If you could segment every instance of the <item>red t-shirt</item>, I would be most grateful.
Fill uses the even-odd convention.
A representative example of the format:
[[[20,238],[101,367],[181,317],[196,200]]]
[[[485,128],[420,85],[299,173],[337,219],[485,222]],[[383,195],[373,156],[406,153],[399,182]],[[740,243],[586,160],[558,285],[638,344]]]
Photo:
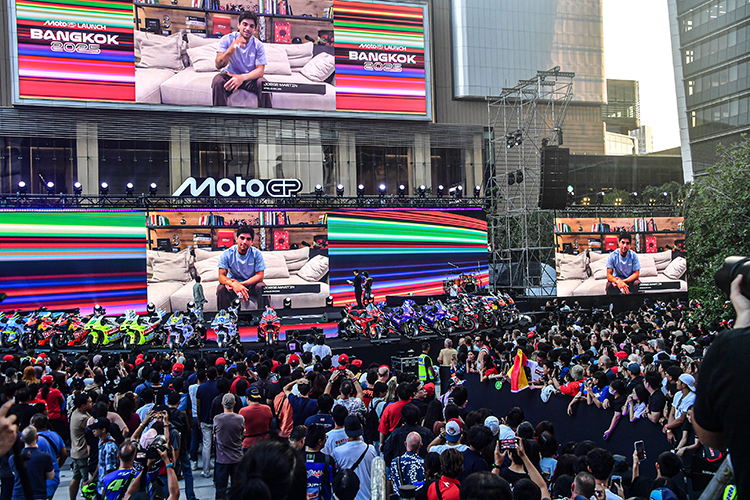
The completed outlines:
[[[442,500],[460,500],[460,483],[457,479],[453,479],[445,476],[443,476],[428,487],[427,494],[428,500],[440,500],[437,494],[437,487],[439,487],[442,498]]]
[[[572,396],[576,396],[580,391],[582,383],[579,381],[573,381],[560,387],[561,392],[566,395]]]
[[[237,394],[236,391],[236,387],[237,383],[240,379],[244,379],[247,380],[247,377],[243,376],[238,376],[233,380],[230,388],[230,392],[235,395]]]
[[[390,434],[397,426],[401,419],[401,411],[405,405],[409,403],[409,401],[399,401],[390,404],[385,408],[381,416],[378,431],[386,435]]]
[[[268,431],[269,431],[272,418],[272,413],[271,408],[264,404],[251,404],[239,410],[239,415],[245,419],[244,439],[242,445],[243,449],[247,449],[257,442],[270,438]]]
[[[62,401],[64,401],[61,391],[55,388],[51,388],[48,393],[46,400],[42,400],[42,393],[41,388],[37,396],[37,399],[45,402],[48,410],[50,420],[55,420],[61,418],[62,413],[61,406]]]

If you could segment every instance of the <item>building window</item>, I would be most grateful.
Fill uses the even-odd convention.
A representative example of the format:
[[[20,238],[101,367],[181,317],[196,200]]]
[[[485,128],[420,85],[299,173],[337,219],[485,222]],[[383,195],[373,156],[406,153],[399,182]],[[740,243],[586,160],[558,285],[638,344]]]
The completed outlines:
[[[686,19],[682,21],[683,29],[684,32],[688,32],[692,30],[692,19]]]
[[[690,96],[692,96],[694,92],[694,90],[695,82],[692,80],[688,80],[687,85],[687,94]]]
[[[46,193],[46,182],[53,182],[55,186],[55,193],[73,193],[72,186],[77,179],[76,150],[76,140],[64,139],[36,138],[0,138],[0,193],[12,193],[17,191],[18,182],[22,180],[27,182],[27,193]]]
[[[438,185],[443,185],[447,189],[453,186],[463,185],[465,177],[464,174],[465,170],[462,151],[461,149],[451,148],[431,148],[431,186],[434,193]]]
[[[689,64],[693,62],[694,60],[694,51],[692,50],[686,50],[685,53],[685,64]]]
[[[255,178],[257,171],[257,155],[255,143],[215,143],[191,142],[191,176],[200,178],[205,177],[223,178],[237,175],[247,178]]]
[[[692,111],[690,112],[691,122],[691,128],[695,128],[697,126],[697,122],[696,111]]]
[[[357,146],[357,176],[358,184],[364,185],[366,194],[376,194],[379,185],[384,184],[388,194],[396,194],[399,185],[403,184],[409,189],[408,147],[387,147]]]
[[[107,182],[109,186],[109,194],[122,195],[126,193],[126,183],[133,183],[135,194],[148,193],[150,183],[157,183],[158,195],[168,195],[171,191],[169,169],[169,141],[131,141],[99,140],[99,176],[100,182]]]

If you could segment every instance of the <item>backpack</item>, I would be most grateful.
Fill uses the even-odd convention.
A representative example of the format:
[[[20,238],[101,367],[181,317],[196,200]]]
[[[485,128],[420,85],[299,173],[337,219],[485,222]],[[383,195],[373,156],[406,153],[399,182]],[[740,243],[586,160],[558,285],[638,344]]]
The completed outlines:
[[[370,404],[370,410],[366,415],[363,433],[363,438],[366,443],[371,444],[379,441],[379,428],[380,416],[384,410],[386,404],[383,398],[374,398]],[[377,409],[379,405],[383,405],[379,416],[377,410]]]
[[[289,437],[293,428],[293,414],[291,406],[287,399],[287,395],[282,391],[275,398],[271,407],[272,416],[270,431],[277,432],[279,436],[285,438]]]

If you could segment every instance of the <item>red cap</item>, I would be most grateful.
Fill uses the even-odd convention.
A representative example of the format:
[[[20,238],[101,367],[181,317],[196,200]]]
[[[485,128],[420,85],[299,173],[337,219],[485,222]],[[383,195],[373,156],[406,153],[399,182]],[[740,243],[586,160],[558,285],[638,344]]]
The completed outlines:
[[[344,354],[340,354],[338,360],[338,364],[341,366],[347,366],[349,362],[349,358],[348,355]]]
[[[296,354],[292,354],[289,359],[289,364],[293,365],[291,366],[296,366],[300,364],[301,361],[299,356]]]
[[[139,357],[135,361],[135,366],[137,366],[144,363],[144,359]]]
[[[629,355],[624,351],[619,351],[615,353],[615,357],[619,360],[623,360],[622,359],[627,357]]]
[[[435,384],[430,382],[431,383],[424,384],[424,388],[426,393],[428,397],[430,397],[434,396],[435,392]]]
[[[53,376],[49,375],[44,375],[41,380],[43,384],[50,383],[52,383],[54,380]]]
[[[184,370],[184,366],[183,364],[178,362],[173,365],[173,372],[177,372],[182,373]]]
[[[140,355],[139,353],[136,359],[144,359],[144,354],[141,353]]]
[[[215,365],[216,364],[217,365],[221,364],[222,365],[226,365],[226,362],[224,358],[223,357],[219,357],[216,361]]]
[[[356,360],[351,361],[351,365],[352,365],[358,368],[358,369],[361,368],[362,364],[362,360],[358,359],[354,359]]]
[[[8,354],[3,357],[3,361],[7,362],[12,361],[13,361],[14,357],[13,355]]]
[[[47,357],[45,353],[40,353],[38,357],[43,358],[41,359],[46,359],[46,357]]]

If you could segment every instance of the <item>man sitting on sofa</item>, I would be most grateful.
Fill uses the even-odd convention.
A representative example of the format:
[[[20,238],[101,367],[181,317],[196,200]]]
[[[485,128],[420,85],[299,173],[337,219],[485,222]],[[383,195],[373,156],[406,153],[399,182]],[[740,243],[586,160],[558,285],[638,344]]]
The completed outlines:
[[[611,253],[607,260],[607,275],[606,294],[611,295],[628,294],[637,292],[640,283],[639,278],[641,266],[637,254],[631,250],[631,235],[626,232],[621,232],[618,238],[618,244],[619,248]]]
[[[258,98],[258,107],[265,108],[272,108],[271,94],[262,92],[262,83],[266,81],[263,77],[267,60],[263,43],[255,37],[257,25],[257,18],[254,12],[245,11],[240,15],[238,31],[223,36],[220,41],[215,64],[217,69],[222,70],[212,81],[213,101],[213,106],[227,106],[228,95],[239,89],[255,93]]]
[[[219,258],[218,264],[219,272],[219,285],[217,289],[217,305],[219,310],[228,308],[237,296],[243,301],[254,300],[256,307],[261,306],[260,302],[266,266],[261,252],[252,245],[254,238],[254,231],[250,226],[240,225],[236,232],[236,244],[223,252]]]

